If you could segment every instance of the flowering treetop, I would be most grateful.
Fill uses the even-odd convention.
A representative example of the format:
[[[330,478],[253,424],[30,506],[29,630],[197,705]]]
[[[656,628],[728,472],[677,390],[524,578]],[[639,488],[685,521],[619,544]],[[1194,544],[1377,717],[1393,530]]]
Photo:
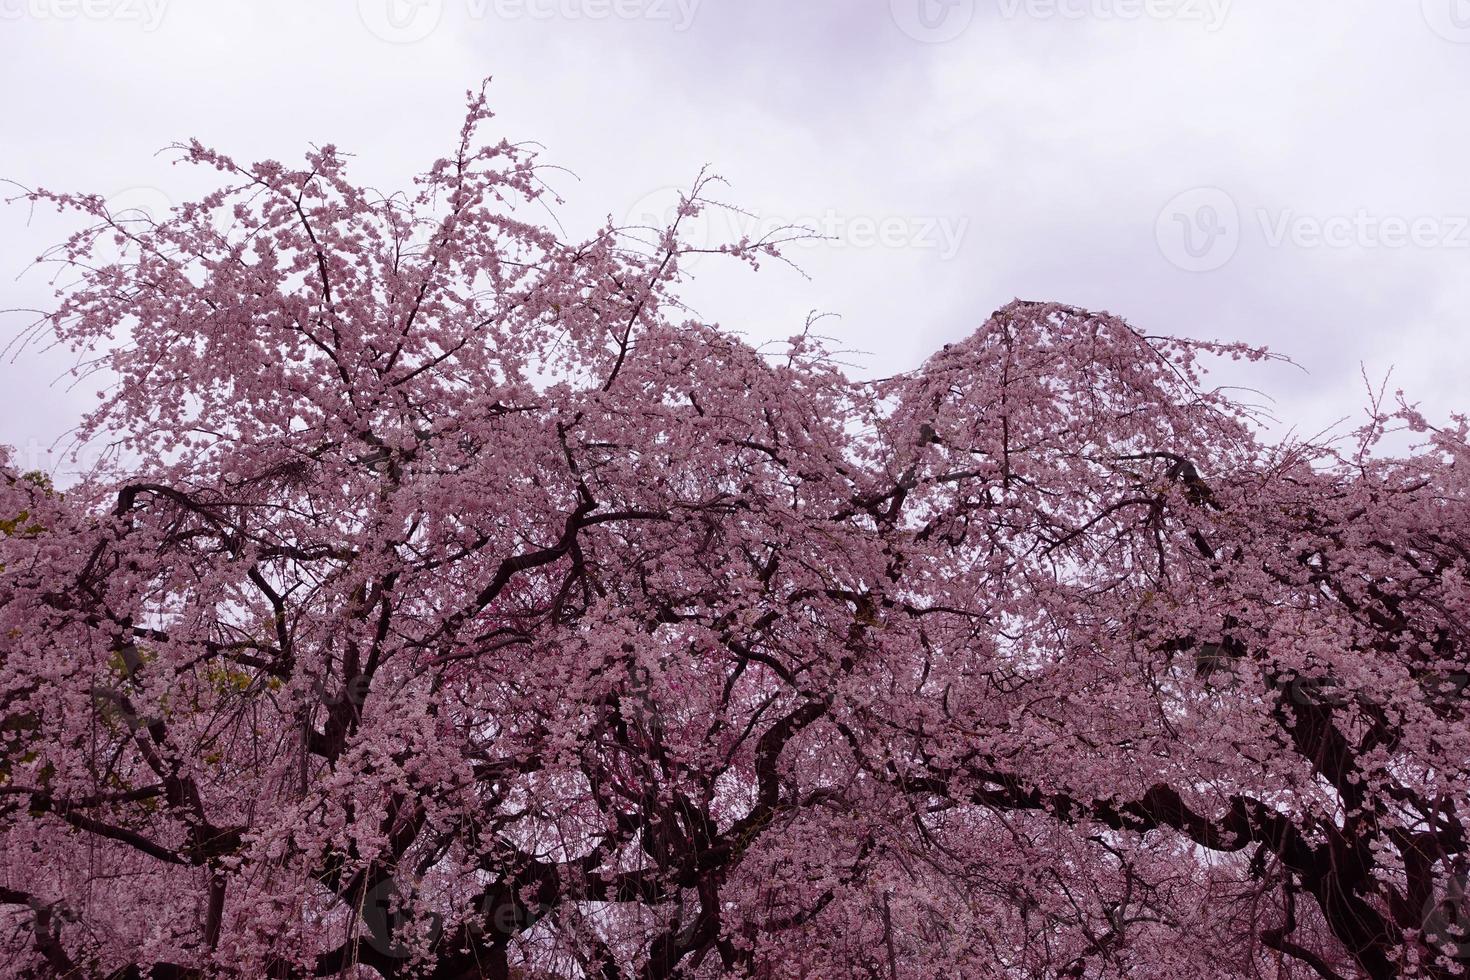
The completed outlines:
[[[606,228],[571,244],[524,216],[544,192],[524,149],[477,139],[489,110],[475,94],[456,148],[398,196],[355,186],[333,146],[308,153],[305,168],[240,163],[192,142],[181,157],[220,171],[219,190],[156,221],[110,213],[99,198],[38,190],[25,197],[90,219],[53,255],[70,277],[41,326],[90,356],[110,384],[80,433],[116,451],[112,463],[61,489],[0,459],[0,946],[20,975],[84,977],[1018,977],[1459,976],[1470,957],[1465,915],[1470,502],[1465,420],[1437,427],[1406,404],[1377,409],[1352,444],[1267,443],[1247,410],[1205,382],[1204,358],[1268,356],[1251,347],[1144,335],[1117,317],[1053,303],[1013,302],[912,371],[876,382],[850,380],[808,331],[766,350],[680,313],[681,222],[712,205],[698,183],[667,229]],[[1377,451],[1394,424],[1424,435],[1404,458]],[[779,256],[779,239],[724,245],[738,260]]]

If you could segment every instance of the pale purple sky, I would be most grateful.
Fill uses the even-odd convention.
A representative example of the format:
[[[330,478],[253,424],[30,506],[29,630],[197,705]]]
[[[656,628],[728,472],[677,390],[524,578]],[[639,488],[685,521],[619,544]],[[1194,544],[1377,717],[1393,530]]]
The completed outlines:
[[[310,0],[0,0],[1,176],[29,186],[96,191],[147,208],[199,191],[199,177],[154,152],[193,136],[243,159],[298,159],[306,144],[331,142],[358,155],[357,174],[380,187],[398,186],[452,144],[466,89],[488,74],[503,135],[544,144],[542,159],[570,171],[551,180],[568,201],[556,215],[571,235],[603,219],[656,219],[706,162],[731,182],[723,195],[756,215],[738,222],[716,219],[710,235],[802,221],[839,240],[792,250],[810,280],[773,264],[757,273],[705,259],[687,295],[702,316],[758,340],[790,336],[812,309],[841,315],[823,325],[874,374],[910,367],[1011,298],[1052,299],[1121,313],[1144,330],[1265,342],[1309,369],[1255,368],[1246,378],[1273,396],[1282,422],[1309,431],[1362,408],[1361,364],[1375,381],[1385,372],[1436,413],[1462,409],[1470,355],[1470,0]],[[0,436],[30,460],[89,403],[90,391],[67,392],[63,357],[32,352],[0,365]],[[12,205],[0,209],[0,307],[44,306],[49,288],[29,261],[70,226]],[[0,323],[7,341],[27,321],[8,313]]]

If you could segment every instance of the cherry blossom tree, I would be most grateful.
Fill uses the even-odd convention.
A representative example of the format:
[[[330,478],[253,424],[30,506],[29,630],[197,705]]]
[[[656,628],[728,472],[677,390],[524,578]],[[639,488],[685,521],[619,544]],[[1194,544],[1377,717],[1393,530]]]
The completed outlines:
[[[1052,303],[1014,302],[910,373],[854,381],[810,330],[763,349],[695,318],[677,301],[685,222],[715,204],[699,181],[666,229],[605,228],[570,243],[537,222],[547,193],[528,150],[478,138],[490,114],[478,93],[453,153],[430,166],[410,193],[385,196],[351,183],[335,147],[316,148],[299,170],[272,161],[246,166],[194,142],[179,158],[219,171],[218,190],[157,219],[109,212],[101,198],[36,190],[25,201],[79,213],[87,226],[58,248],[57,305],[36,327],[77,349],[103,389],[78,438],[107,454],[85,477],[57,486],[0,454],[0,943],[6,975],[35,977],[944,978],[1454,977],[1470,964],[1466,895],[1470,653],[1470,452],[1465,418],[1436,425],[1403,400],[1377,400],[1359,433],[1333,442],[1268,441],[1251,410],[1207,383],[1206,360],[1270,356],[1250,347],[1146,335],[1117,317]],[[712,247],[752,266],[779,257],[784,234]],[[1417,443],[1396,456],[1383,440],[1397,429]]]

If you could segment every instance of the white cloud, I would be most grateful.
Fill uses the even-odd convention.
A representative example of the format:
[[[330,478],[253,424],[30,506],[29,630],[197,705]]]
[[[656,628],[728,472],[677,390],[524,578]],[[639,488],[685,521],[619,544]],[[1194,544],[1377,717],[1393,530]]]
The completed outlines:
[[[1358,361],[1376,378],[1386,369],[1440,412],[1455,407],[1470,360],[1463,322],[1465,249],[1310,246],[1291,235],[1274,247],[1255,216],[1288,212],[1320,223],[1355,213],[1446,221],[1470,213],[1470,139],[1459,124],[1470,70],[1470,44],[1453,42],[1454,9],[1363,0],[1238,0],[1201,5],[1204,21],[1183,16],[1186,2],[1123,17],[1115,0],[1045,4],[1008,0],[804,0],[656,0],[598,0],[567,15],[558,0],[513,17],[495,4],[465,0],[367,0],[337,3],[152,1],[146,19],[102,15],[126,2],[79,4],[98,16],[52,17],[62,0],[0,0],[0,80],[6,85],[0,175],[31,185],[148,197],[197,193],[197,177],[152,154],[171,141],[196,136],[242,158],[297,158],[309,142],[333,142],[355,154],[361,178],[397,186],[453,140],[464,90],[487,74],[505,135],[545,143],[544,159],[575,172],[555,179],[569,232],[624,214],[661,188],[687,185],[706,162],[733,182],[725,195],[766,221],[827,216],[849,238],[873,225],[876,244],[794,250],[810,281],[773,265],[758,275],[706,261],[688,295],[704,316],[759,339],[791,335],[811,308],[843,315],[823,325],[878,373],[909,366],[1016,294],[1103,307],[1157,330],[1269,342],[1312,369],[1311,374],[1267,372],[1254,380],[1278,398],[1277,414],[1306,430],[1359,407]],[[1240,207],[1237,251],[1214,271],[1190,272],[1170,262],[1155,233],[1161,210],[1183,191],[1219,187]],[[63,429],[87,401],[48,384],[65,360],[30,356],[0,366],[0,441],[22,443]],[[9,280],[65,227],[13,206],[0,212],[0,307],[43,305],[48,292],[43,275]],[[952,249],[920,247],[893,230],[923,223],[963,230]],[[940,25],[915,41],[915,25]]]

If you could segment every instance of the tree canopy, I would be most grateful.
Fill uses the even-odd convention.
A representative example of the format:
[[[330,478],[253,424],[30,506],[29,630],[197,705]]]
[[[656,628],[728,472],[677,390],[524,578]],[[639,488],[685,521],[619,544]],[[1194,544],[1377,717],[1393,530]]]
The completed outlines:
[[[1435,424],[1400,397],[1343,440],[1268,440],[1249,407],[1207,381],[1208,359],[1270,357],[1250,346],[1147,335],[1116,316],[1049,302],[1012,302],[911,372],[854,380],[809,330],[765,348],[695,319],[678,301],[683,222],[711,204],[699,182],[666,229],[605,228],[573,243],[533,219],[546,192],[528,150],[478,138],[490,113],[477,94],[456,147],[400,195],[354,185],[335,147],[314,149],[299,170],[271,161],[246,166],[195,142],[177,148],[183,160],[219,171],[218,190],[157,219],[110,213],[101,198],[36,190],[26,200],[79,212],[88,225],[52,254],[67,282],[39,327],[86,354],[108,384],[79,435],[113,454],[79,481],[53,488],[0,455],[0,958],[32,977],[971,978],[1453,977],[1470,964],[1466,906],[1470,523],[1466,420]],[[780,254],[769,238],[714,247],[753,265]],[[1416,433],[1411,450],[1384,448],[1391,429]]]

